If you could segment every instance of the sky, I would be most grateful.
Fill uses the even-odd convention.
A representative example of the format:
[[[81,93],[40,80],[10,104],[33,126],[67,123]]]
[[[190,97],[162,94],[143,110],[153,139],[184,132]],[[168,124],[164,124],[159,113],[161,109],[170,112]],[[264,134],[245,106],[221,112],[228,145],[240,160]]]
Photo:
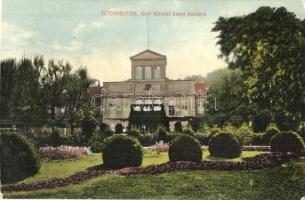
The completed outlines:
[[[220,48],[216,45],[217,39],[217,32],[210,32],[219,16],[228,17],[245,15],[255,11],[259,6],[285,7],[290,11],[295,13],[299,19],[305,19],[305,0],[230,0],[200,0],[179,1],[167,0],[142,1],[130,0],[118,0],[114,1],[98,0],[0,0],[1,16],[0,40],[1,50],[0,59],[10,58],[31,57],[42,54],[46,59],[64,60],[72,64],[75,69],[82,66],[87,67],[90,76],[101,81],[123,81],[129,79],[131,70],[130,57],[148,48],[147,41],[149,32],[149,49],[167,56],[167,78],[176,79],[191,75],[203,75],[220,68],[226,67],[226,63],[218,57]],[[101,11],[136,11],[139,16],[103,16]],[[173,12],[199,12],[207,14],[201,17],[173,16]],[[147,16],[141,14],[148,11],[170,12],[172,16],[149,16],[147,25]]]

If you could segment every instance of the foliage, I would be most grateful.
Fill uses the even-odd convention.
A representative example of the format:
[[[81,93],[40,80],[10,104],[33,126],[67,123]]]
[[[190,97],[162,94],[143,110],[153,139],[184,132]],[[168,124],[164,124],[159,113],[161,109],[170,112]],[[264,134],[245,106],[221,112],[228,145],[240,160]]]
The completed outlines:
[[[31,176],[38,172],[40,166],[40,162],[38,152],[34,145],[25,137],[20,134],[21,133],[10,131],[0,131],[0,137],[1,159],[1,182],[7,184],[5,183],[10,183],[18,181],[23,179],[26,177]]]
[[[103,146],[104,148],[104,143],[107,137],[107,136],[104,135],[96,131],[95,131],[92,136],[89,140],[89,142],[88,143],[91,148],[92,152],[97,153],[98,153],[102,152]]]
[[[50,145],[54,146],[58,146],[62,145],[62,140],[58,129],[54,129],[56,130],[53,130],[50,136]]]
[[[251,114],[253,111],[248,98],[246,94],[246,89],[244,81],[243,74],[240,70],[232,70],[224,68],[225,69],[220,69],[208,74],[207,75],[207,81],[209,85],[208,97],[207,102],[207,111],[204,117],[204,121],[206,125],[212,126],[216,125],[220,127],[230,123],[237,127],[244,123],[248,123],[250,120]],[[215,110],[215,99],[216,101],[216,110]]]
[[[253,120],[253,131],[256,132],[264,132],[271,121],[272,117],[270,111],[268,110],[263,110],[255,113]]]
[[[208,134],[200,133],[199,134],[198,132],[194,134],[194,137],[199,141],[201,145],[203,145],[207,146],[209,143],[210,138]]]
[[[151,134],[152,133],[148,133],[144,134],[141,134],[138,138],[138,139],[140,142],[142,146],[150,146],[155,144],[157,140],[157,135]]]
[[[203,119],[201,118],[193,118],[189,120],[189,124],[191,127],[195,132],[202,128],[203,126]]]
[[[300,153],[304,150],[304,142],[302,138],[296,133],[291,131],[287,132],[285,131],[283,131],[273,136],[271,140],[271,148],[272,152],[291,152],[299,154]]]
[[[211,156],[220,157],[231,158],[238,157],[241,153],[241,147],[238,140],[233,134],[225,132],[215,134],[210,140],[209,145],[209,151],[211,155]]]
[[[54,160],[61,159],[65,159],[83,156],[84,155],[90,155],[91,153],[91,151],[86,147],[77,147],[65,146],[53,147],[49,146],[47,147],[43,147],[39,148],[39,155],[43,158],[51,159]]]
[[[115,134],[119,134],[123,133],[123,125],[121,123],[117,123],[115,126]]]
[[[191,127],[187,127],[189,128],[184,129],[182,133],[188,135],[192,136],[196,133],[194,131]]]
[[[170,142],[168,140],[168,134],[169,134],[165,129],[161,128],[160,127],[157,131],[158,135],[158,141],[162,141],[166,143]]]
[[[99,129],[100,127],[100,132],[103,133],[104,133],[110,130],[110,126],[107,124],[103,122],[101,124],[100,122]]]
[[[143,152],[141,144],[139,143],[137,139],[131,137],[119,135],[115,135],[110,137],[105,141],[105,145],[103,149],[102,156],[104,165],[111,168],[115,168],[130,167],[135,166],[133,167],[139,166],[142,164],[143,156]]]
[[[300,121],[304,120],[305,112],[304,90],[305,86],[304,77],[305,37],[305,25],[304,20],[298,19],[294,13],[289,12],[283,7],[276,8],[266,7],[260,7],[255,12],[242,16],[225,18],[220,16],[214,27],[213,31],[219,32],[217,45],[220,45],[221,55],[228,64],[229,68],[234,69],[241,69],[243,72],[243,77],[246,91],[245,92],[249,98],[252,106],[260,110],[269,109],[273,113],[282,113],[290,119],[290,125],[296,127]],[[280,123],[277,124],[281,130]]]
[[[168,155],[169,153],[169,158],[171,162],[184,161],[201,162],[202,158],[202,153],[201,146],[198,140],[197,140],[193,137],[189,135],[183,134],[185,135],[180,135],[173,140],[170,145],[169,148]]]
[[[82,118],[81,124],[83,139],[83,145],[86,145],[91,137],[92,137],[94,130],[95,130],[97,125],[95,120],[91,114],[92,113],[88,113],[88,115],[87,113],[83,119]]]
[[[270,126],[270,128],[269,126],[264,134],[263,133],[261,140],[262,138],[262,144],[269,145],[270,145],[270,142],[272,137],[280,132],[278,128],[274,126]]]
[[[179,132],[180,134],[183,130],[182,123],[180,121],[176,121],[174,125],[174,128],[175,132]]]
[[[72,146],[81,146],[83,144],[84,138],[83,140],[83,135],[80,133],[73,133],[75,134],[71,134],[68,138],[68,142],[67,143]]]
[[[133,129],[127,131],[127,135],[137,138],[139,138],[141,136],[141,132],[137,129],[133,128]]]

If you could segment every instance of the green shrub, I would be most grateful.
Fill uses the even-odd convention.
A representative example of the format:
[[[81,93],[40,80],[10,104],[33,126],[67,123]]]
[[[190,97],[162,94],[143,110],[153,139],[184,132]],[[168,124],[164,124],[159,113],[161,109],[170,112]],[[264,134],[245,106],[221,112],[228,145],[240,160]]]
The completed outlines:
[[[123,133],[123,125],[121,123],[117,123],[115,126],[115,134],[119,134]]]
[[[251,140],[251,144],[254,145],[262,145],[263,142],[262,141],[263,134],[261,133],[256,133],[252,135]]]
[[[241,147],[237,138],[237,137],[230,133],[226,132],[220,132],[222,133],[218,133],[211,137],[209,144],[209,151],[211,156],[219,157],[230,158],[238,157],[241,153]]]
[[[262,132],[266,131],[267,126],[268,126],[272,119],[271,112],[268,110],[260,110],[262,111],[258,111],[254,116],[253,121],[253,131],[256,132]]]
[[[304,142],[305,140],[305,126],[303,126],[299,128],[297,132],[302,138]]]
[[[184,129],[182,132],[182,133],[187,135],[194,136],[195,133],[192,128],[186,128],[188,129]]]
[[[142,146],[151,146],[155,144],[157,140],[157,139],[156,135],[148,133],[146,134],[140,135],[140,137],[138,138]]]
[[[263,134],[261,140],[262,138],[261,144],[266,145],[270,145],[270,142],[272,137],[280,132],[278,128],[273,126],[269,127],[268,127],[266,131],[267,132]]]
[[[209,135],[209,137],[211,137],[216,134],[222,131],[221,129],[217,127],[213,127],[213,128],[208,129]]]
[[[177,132],[181,133],[183,130],[182,123],[180,121],[176,121],[178,122],[175,122],[174,127],[175,132]]]
[[[142,163],[143,157],[143,153],[142,146],[136,138],[130,137],[122,135],[115,135],[106,139],[103,150],[102,157],[104,165],[111,168],[133,167],[140,166]]]
[[[93,153],[98,153],[102,152],[102,148],[103,150],[105,139],[108,138],[104,136],[97,132],[94,132],[92,137],[89,140],[89,145]]]
[[[33,144],[27,138],[23,136],[19,133],[12,131],[0,131],[0,137],[1,159],[1,183],[8,184],[6,183],[11,183],[19,181],[29,176],[31,176],[38,172],[40,167],[40,163],[38,151]]]
[[[69,136],[68,139],[68,144],[72,146],[84,146],[83,143],[83,135],[80,133],[74,133],[74,134]]]
[[[130,136],[137,138],[139,138],[141,136],[141,132],[137,129],[132,129],[128,131],[127,130],[127,135]]]
[[[180,135],[174,139],[171,143],[169,147],[169,151],[168,152],[170,161],[173,162],[180,161],[184,161],[201,162],[202,158],[202,152],[200,144],[198,140],[197,140],[193,137],[189,135],[183,134],[185,135]]]
[[[200,133],[195,133],[194,136],[200,143],[202,145],[206,145],[206,147],[209,143],[210,137],[209,138],[208,134]]]
[[[165,142],[167,143],[171,143],[174,139],[180,135],[181,135],[181,133],[177,133],[173,132],[174,133],[167,133]]]
[[[49,145],[54,146],[54,147],[62,145],[63,141],[60,135],[59,130],[55,129],[51,134],[49,138]]]
[[[158,136],[158,142],[161,141],[166,142],[164,143],[168,143],[168,134],[169,134],[165,129],[161,128],[159,128],[157,132]]]
[[[286,152],[301,153],[304,149],[304,143],[303,139],[296,133],[291,131],[288,132],[284,131],[273,136],[271,140],[271,151],[274,152]]]

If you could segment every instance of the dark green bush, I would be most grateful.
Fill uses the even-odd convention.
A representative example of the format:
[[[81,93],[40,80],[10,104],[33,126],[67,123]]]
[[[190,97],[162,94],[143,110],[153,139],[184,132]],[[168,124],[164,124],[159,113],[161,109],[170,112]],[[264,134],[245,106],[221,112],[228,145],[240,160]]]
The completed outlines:
[[[285,132],[287,131],[283,131],[273,136],[271,140],[271,151],[274,152],[286,152],[301,153],[304,149],[304,142],[302,138],[296,133],[291,131]]]
[[[40,165],[38,150],[28,139],[17,132],[11,131],[0,131],[0,137],[1,159],[1,183],[8,184],[6,183],[11,183],[19,181],[29,176],[31,176],[38,172]]]
[[[100,134],[95,132],[92,137],[91,137],[89,141],[89,145],[93,153],[98,153],[102,152],[103,146],[104,148],[104,143],[107,137],[104,136]]]
[[[71,146],[84,146],[83,143],[83,135],[80,133],[75,133],[71,135],[68,137],[68,144]]]
[[[175,122],[174,127],[175,132],[177,132],[181,133],[183,130],[182,123],[180,121],[176,121],[178,122]]]
[[[172,132],[174,133],[167,133],[165,142],[167,143],[171,143],[174,139],[180,135],[182,134],[178,133]]]
[[[119,134],[123,133],[123,125],[121,123],[117,123],[115,126],[115,134]]]
[[[107,124],[102,122],[101,124],[100,122],[99,129],[100,127],[100,132],[103,133],[109,131],[110,131],[110,126]]]
[[[262,111],[258,111],[254,116],[253,121],[253,131],[256,132],[262,132],[266,131],[267,126],[268,126],[272,119],[271,112],[268,110],[260,110]]]
[[[255,133],[255,134],[251,136],[251,144],[254,145],[262,145],[263,142],[262,141],[263,134],[259,133]]]
[[[305,126],[303,126],[299,128],[297,132],[302,138],[305,143]]]
[[[143,134],[138,137],[140,138],[138,138],[142,146],[150,146],[155,144],[157,139],[155,135],[154,134],[146,133],[148,134]]]
[[[266,131],[267,132],[263,134],[261,140],[262,138],[261,144],[266,145],[270,145],[270,142],[272,137],[280,132],[278,128],[274,127],[268,127]]]
[[[168,142],[168,134],[169,134],[165,129],[161,128],[159,128],[157,132],[158,136],[158,141],[162,141],[166,143]]]
[[[103,162],[106,167],[114,168],[133,167],[140,166],[142,163],[143,157],[143,153],[142,146],[136,138],[120,135],[115,135],[106,139],[103,150],[102,156]]]
[[[200,133],[195,133],[194,136],[200,143],[202,145],[206,145],[206,147],[209,143],[210,137],[209,138],[208,134]]]
[[[168,155],[169,153],[169,158],[171,162],[184,161],[201,162],[202,158],[202,153],[201,146],[198,140],[197,140],[193,137],[189,135],[183,134],[185,135],[180,135],[173,140],[170,145],[169,148]]]
[[[233,134],[226,132],[216,133],[213,137],[211,137],[209,144],[209,151],[211,156],[219,157],[230,158],[238,157],[241,153],[241,147],[238,140]]]
[[[49,138],[49,144],[50,146],[54,146],[54,147],[62,145],[63,141],[60,135],[59,130],[55,129],[51,134]]]
[[[127,130],[127,135],[130,136],[137,138],[139,138],[141,136],[141,132],[137,129],[132,129],[128,131]]]
[[[184,129],[182,132],[182,133],[187,135],[194,136],[195,133],[192,128],[186,128],[188,129]]]

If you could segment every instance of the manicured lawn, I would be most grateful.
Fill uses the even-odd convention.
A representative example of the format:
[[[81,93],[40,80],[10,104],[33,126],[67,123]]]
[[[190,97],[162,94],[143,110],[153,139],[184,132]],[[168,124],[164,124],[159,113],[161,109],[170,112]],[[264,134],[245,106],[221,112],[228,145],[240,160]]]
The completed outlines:
[[[64,160],[51,161],[43,160],[42,165],[39,171],[36,175],[20,181],[25,183],[38,181],[43,180],[47,180],[51,178],[60,177],[66,177],[71,175],[78,171],[82,171],[102,164],[101,154],[95,154],[91,156],[85,156],[80,158]],[[142,166],[146,166],[154,164],[159,164],[164,163],[168,161],[168,156],[167,152],[158,153],[148,150],[144,150],[144,157],[143,161]],[[259,151],[244,151],[241,156],[241,157],[233,159],[225,159],[217,158],[209,156],[208,151],[204,151],[203,154],[204,159],[215,160],[223,160],[240,161],[246,157],[252,157],[259,154],[264,153]]]
[[[72,185],[61,188],[40,190],[25,192],[18,192],[4,193],[4,198],[138,198],[147,198],[188,199],[192,198],[209,199],[243,199],[247,200],[264,199],[288,199],[286,200],[299,199],[305,195],[305,161],[301,159],[274,168],[258,170],[238,171],[190,171],[166,173],[157,175],[137,175],[128,177],[124,176],[112,175],[101,176],[84,182],[78,185]]]

